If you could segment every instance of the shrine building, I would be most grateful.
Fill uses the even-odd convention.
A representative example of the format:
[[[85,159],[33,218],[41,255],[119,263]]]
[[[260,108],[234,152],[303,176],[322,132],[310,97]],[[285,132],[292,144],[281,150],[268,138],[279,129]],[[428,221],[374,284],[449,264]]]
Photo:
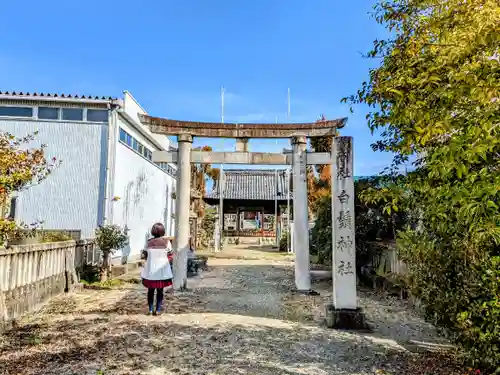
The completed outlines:
[[[287,213],[292,204],[292,198],[290,189],[290,175],[287,169],[231,169],[223,171],[221,179],[215,183],[213,189],[205,195],[204,200],[207,204],[218,207],[219,213],[222,205],[223,218],[222,231],[225,242],[233,243],[238,242],[243,243],[276,244],[276,238],[280,239],[282,231],[288,227]],[[223,187],[221,198],[220,190],[221,183]]]

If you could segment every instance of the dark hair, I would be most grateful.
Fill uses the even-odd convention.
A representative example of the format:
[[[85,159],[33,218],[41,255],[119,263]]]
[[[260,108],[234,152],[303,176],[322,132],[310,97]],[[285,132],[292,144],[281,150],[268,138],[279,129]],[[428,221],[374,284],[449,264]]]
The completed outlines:
[[[155,238],[159,238],[165,236],[165,229],[163,224],[161,223],[155,223],[152,227],[151,231],[151,235]]]

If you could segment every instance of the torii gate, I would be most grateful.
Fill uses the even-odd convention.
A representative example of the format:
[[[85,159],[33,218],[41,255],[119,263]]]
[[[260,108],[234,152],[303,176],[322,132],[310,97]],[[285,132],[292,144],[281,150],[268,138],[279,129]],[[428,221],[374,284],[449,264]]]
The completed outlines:
[[[177,248],[177,254],[174,260],[174,289],[185,289],[187,281],[187,255],[189,247],[189,223],[191,175],[190,164],[266,164],[275,165],[292,164],[294,199],[293,198],[294,230],[293,244],[295,251],[295,284],[298,291],[305,294],[315,294],[311,289],[308,225],[308,208],[306,170],[307,165],[332,164],[332,191],[333,301],[327,308],[327,325],[333,328],[366,328],[364,316],[357,303],[355,260],[354,187],[353,172],[353,156],[352,137],[336,137],[337,129],[343,128],[348,119],[327,120],[311,123],[265,124],[247,123],[243,124],[182,121],[161,118],[138,114],[140,121],[154,133],[178,137],[178,151],[155,151],[152,156],[154,162],[177,163],[176,225],[175,232]],[[290,138],[293,147],[292,154],[248,152],[248,142],[249,138]],[[192,141],[195,137],[236,138],[236,150],[232,152],[217,152],[191,151]],[[332,152],[306,152],[307,137],[322,137],[333,136]]]

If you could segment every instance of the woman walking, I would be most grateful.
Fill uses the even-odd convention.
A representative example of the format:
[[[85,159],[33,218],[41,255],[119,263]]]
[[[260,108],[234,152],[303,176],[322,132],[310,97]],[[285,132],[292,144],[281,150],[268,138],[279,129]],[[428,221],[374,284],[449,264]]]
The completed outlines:
[[[148,315],[156,315],[161,312],[163,299],[163,288],[172,286],[172,280],[173,276],[169,260],[167,247],[169,241],[164,238],[165,234],[165,229],[162,223],[157,223],[152,226],[151,233],[152,237],[147,244],[147,249],[143,251],[142,257],[146,260],[145,265],[141,272],[142,282],[145,287],[148,288],[147,298],[149,310]],[[156,310],[154,305],[155,290],[156,292]]]

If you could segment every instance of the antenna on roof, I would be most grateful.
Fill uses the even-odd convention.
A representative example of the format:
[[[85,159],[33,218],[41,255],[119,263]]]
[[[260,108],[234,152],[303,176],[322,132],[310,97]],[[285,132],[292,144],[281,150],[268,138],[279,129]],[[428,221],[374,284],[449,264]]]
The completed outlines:
[[[290,88],[288,88],[287,97],[287,115],[288,119],[290,117],[291,109],[290,98],[291,100],[290,95]]]
[[[221,123],[224,123],[224,91],[225,91],[224,87],[221,87],[221,93],[220,91],[221,99]]]

